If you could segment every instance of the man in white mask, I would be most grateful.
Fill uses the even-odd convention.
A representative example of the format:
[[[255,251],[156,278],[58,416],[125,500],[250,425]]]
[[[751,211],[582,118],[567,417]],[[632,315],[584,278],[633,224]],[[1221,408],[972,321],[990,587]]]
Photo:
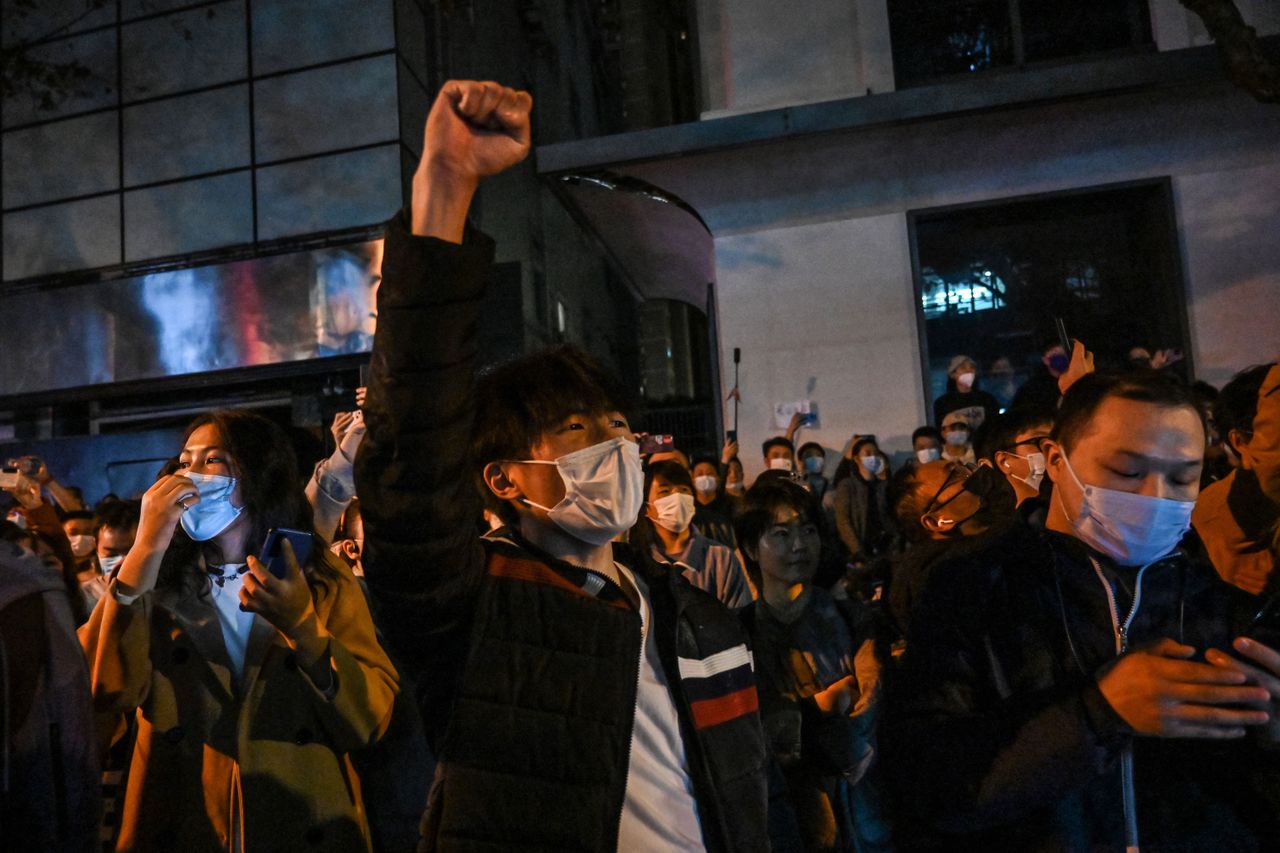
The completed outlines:
[[[1005,478],[1014,491],[1017,506],[1021,507],[1039,498],[1046,471],[1044,445],[1053,425],[1052,416],[1041,411],[1028,409],[1015,409],[998,415],[980,435],[979,457],[989,461]]]
[[[492,241],[467,226],[467,211],[480,180],[520,163],[529,150],[531,98],[495,83],[446,82],[430,113],[410,207],[388,223],[369,391],[364,408],[367,431],[354,470],[364,523],[363,571],[387,644],[417,686],[423,721],[439,763],[419,850],[462,848],[703,851],[768,850],[766,754],[749,651],[741,627],[728,610],[675,574],[632,559],[613,542],[635,523],[645,503],[639,453],[625,410],[623,386],[588,355],[569,346],[538,351],[480,375],[476,336],[494,247]],[[474,529],[482,504],[477,482],[506,507],[511,524],[481,539]]]
[[[1197,494],[1207,433],[1188,388],[1158,374],[1084,376],[1065,395],[1050,439],[1044,442],[1047,473],[1055,485],[1044,531],[1019,523],[978,550],[935,567],[917,604],[894,704],[885,713],[894,760],[886,763],[944,849],[1169,849],[1262,849],[1276,839],[1276,811],[1258,805],[1280,780],[1280,652],[1237,635],[1258,607],[1179,549]]]

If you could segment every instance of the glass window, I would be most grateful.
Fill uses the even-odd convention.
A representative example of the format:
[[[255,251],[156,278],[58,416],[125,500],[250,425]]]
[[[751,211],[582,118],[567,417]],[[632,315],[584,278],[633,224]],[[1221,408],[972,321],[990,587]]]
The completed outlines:
[[[40,63],[43,71],[54,73],[54,82],[48,86],[37,80],[10,93],[3,99],[3,123],[7,127],[47,120],[114,105],[119,101],[116,86],[116,69],[117,51],[115,27],[62,39],[27,49],[26,54],[34,63]]]
[[[226,2],[140,21],[123,27],[123,88],[126,101],[155,97],[242,79],[247,75],[246,29],[243,2]]]
[[[252,241],[252,215],[251,178],[248,170],[206,179],[167,184],[125,193],[125,245],[127,261],[169,257]]]
[[[1002,407],[1010,404],[1017,386],[1041,370],[1043,351],[1057,341],[1054,318],[1063,318],[1070,336],[1082,340],[1096,355],[1099,367],[1123,364],[1130,347],[1187,349],[1185,311],[1168,184],[1157,182],[1121,188],[1084,191],[912,214],[918,260],[916,275],[926,344],[929,403],[949,390],[947,368],[954,355],[969,355],[979,366],[978,387],[994,395]]]
[[[253,54],[255,74],[266,74],[395,48],[391,0],[326,0],[318,3],[313,0],[275,0],[253,3]]]
[[[5,215],[3,223],[4,275],[6,280],[38,276],[78,269],[98,267],[119,263],[121,259],[119,197],[114,194],[109,196],[35,208]]]
[[[3,139],[3,204],[6,209],[116,189],[119,181],[117,115],[112,111],[48,123],[6,133]]]
[[[398,143],[380,147],[263,168],[257,171],[259,236],[263,240],[379,223],[392,216],[401,204]]]
[[[387,55],[366,60],[325,67],[272,78],[255,83],[255,137],[258,162],[267,162],[377,142],[396,140],[399,134],[395,56]]]
[[[1136,48],[1153,45],[1146,0],[899,0],[888,1],[896,83],[901,89],[980,71]]]
[[[246,167],[250,164],[248,86],[243,84],[200,93],[155,101],[128,108],[124,110],[125,186],[163,181],[232,168]]]

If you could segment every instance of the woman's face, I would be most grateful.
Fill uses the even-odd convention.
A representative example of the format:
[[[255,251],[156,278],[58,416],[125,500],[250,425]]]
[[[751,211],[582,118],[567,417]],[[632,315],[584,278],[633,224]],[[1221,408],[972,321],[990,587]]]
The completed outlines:
[[[191,474],[214,475],[238,478],[239,474],[234,461],[227,450],[222,446],[224,442],[216,427],[212,424],[205,424],[193,431],[189,437],[179,457],[179,468],[175,473],[181,475]],[[238,482],[231,496],[232,505],[238,507],[243,506],[240,484]]]
[[[726,484],[742,483],[744,478],[743,469],[740,461],[734,460],[727,465],[726,476]]]
[[[775,582],[788,585],[810,582],[817,570],[821,551],[821,541],[817,526],[792,507],[783,507],[776,511],[772,522],[757,542],[757,560],[762,576]]]

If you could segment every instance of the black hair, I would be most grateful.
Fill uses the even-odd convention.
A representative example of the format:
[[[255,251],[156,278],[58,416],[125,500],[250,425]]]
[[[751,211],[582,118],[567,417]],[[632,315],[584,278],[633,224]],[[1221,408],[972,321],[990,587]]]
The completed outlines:
[[[79,510],[72,510],[64,512],[61,516],[60,520],[64,522],[76,520],[95,520],[96,517],[93,511],[84,509]]]
[[[1237,373],[1222,389],[1212,407],[1213,424],[1221,440],[1230,445],[1229,435],[1232,430],[1238,430],[1247,436],[1252,434],[1254,419],[1256,415],[1260,390],[1272,364],[1253,365]]]
[[[1054,419],[1053,413],[1038,407],[1024,406],[1011,409],[986,421],[975,436],[974,441],[975,452],[978,458],[994,461],[995,453],[999,451],[1013,452],[1017,435],[1041,424],[1053,425]]]
[[[734,521],[734,527],[744,568],[758,591],[762,589],[762,577],[758,561],[749,553],[749,548],[757,547],[760,539],[774,522],[779,509],[792,509],[804,520],[823,531],[824,515],[818,499],[808,490],[788,477],[769,476],[767,472],[760,476],[744,496],[742,504]],[[823,549],[828,546],[824,540]],[[819,566],[823,564],[820,557]]]
[[[719,470],[720,464],[720,458],[714,454],[707,452],[700,452],[690,457],[690,469],[691,471],[700,464],[708,464]]]
[[[626,414],[630,409],[630,398],[621,382],[587,353],[571,345],[559,345],[511,360],[488,369],[478,377],[474,389],[476,412],[471,440],[472,463],[478,475],[489,462],[526,459],[543,434],[574,414],[596,415],[616,411]]]
[[[685,486],[692,490],[693,486],[692,478],[688,469],[673,460],[661,460],[646,467],[644,482],[644,500],[647,505],[652,484],[655,479],[660,478],[673,485],[680,486]]]
[[[815,441],[808,441],[800,446],[796,453],[797,457],[804,456],[807,451],[812,450],[816,450],[825,458],[826,452],[824,447],[819,443]]]
[[[247,546],[251,553],[264,541],[270,529],[282,527],[313,531],[312,509],[304,494],[292,443],[283,428],[263,416],[243,410],[221,409],[204,413],[190,423],[183,436],[183,445],[198,428],[211,425],[218,433],[219,446],[228,453],[250,525]],[[202,554],[208,563],[218,564],[223,558],[214,541],[196,542],[179,525],[161,563],[156,587],[175,589],[185,595],[208,591],[203,574],[193,570]],[[321,574],[326,572],[322,559],[314,556],[309,566]],[[313,548],[313,556],[322,549]]]
[[[1207,437],[1205,417],[1188,386],[1162,371],[1131,371],[1122,373],[1094,373],[1086,375],[1073,383],[1062,399],[1051,435],[1052,439],[1067,451],[1086,434],[1100,405],[1111,397],[1153,404],[1166,409],[1187,408],[1195,412]]]
[[[771,448],[777,446],[781,446],[785,447],[794,455],[795,448],[793,442],[784,436],[774,436],[765,440],[762,444],[762,456],[767,456]]]
[[[914,430],[911,436],[911,440],[913,447],[915,443],[919,438],[926,437],[932,438],[941,445],[943,441],[940,431],[936,427],[929,425],[925,425],[919,427]]]
[[[126,530],[137,527],[140,521],[140,501],[132,500],[118,500],[106,501],[98,505],[96,516],[97,518],[96,532],[104,528],[110,528],[116,530]]]
[[[79,584],[74,557],[71,553],[66,537],[59,537],[32,529],[29,529],[3,518],[0,522],[0,541],[7,541],[35,551],[35,541],[38,539],[46,544],[54,554],[58,562],[65,593],[77,627],[87,621],[89,614],[88,608]]]

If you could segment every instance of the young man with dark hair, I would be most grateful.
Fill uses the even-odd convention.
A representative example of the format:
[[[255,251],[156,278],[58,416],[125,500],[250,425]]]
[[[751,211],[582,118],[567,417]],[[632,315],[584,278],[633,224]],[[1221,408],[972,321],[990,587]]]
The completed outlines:
[[[706,537],[734,549],[737,545],[732,523],[733,507],[724,490],[725,471],[717,458],[709,453],[700,453],[693,456],[691,473],[696,503],[693,526],[696,531]]]
[[[781,470],[787,472],[793,472],[795,468],[795,446],[791,439],[781,436],[774,436],[762,442],[762,456],[766,470]]]
[[[1012,409],[997,416],[980,431],[976,443],[976,452],[979,459],[986,460],[1005,477],[1016,496],[1016,503],[1020,508],[1028,501],[1038,500],[1046,468],[1042,444],[1048,438],[1053,425],[1053,414],[1031,409]]]
[[[1276,568],[1280,563],[1280,364],[1256,366],[1238,374],[1224,387],[1214,410],[1214,418],[1225,445],[1239,462],[1228,476],[1203,490],[1193,515],[1193,523],[1209,557],[1221,578],[1255,595],[1276,588]]]
[[[938,429],[930,425],[925,425],[914,430],[911,437],[914,459],[908,461],[908,466],[921,465],[940,459],[943,445],[943,438]]]
[[[672,573],[620,561],[610,542],[633,525],[643,504],[641,468],[621,386],[580,350],[564,347],[523,357],[475,379],[477,334],[493,243],[466,226],[467,211],[480,179],[514,166],[528,153],[530,97],[492,83],[455,81],[445,84],[427,120],[422,162],[414,179],[411,209],[389,222],[366,414],[368,431],[355,467],[365,526],[365,576],[385,638],[415,682],[429,739],[439,762],[423,825],[422,850],[768,850],[766,756],[750,656],[741,627],[721,604]],[[482,509],[478,479],[515,517],[505,534],[477,538],[474,522]]]
[[[140,502],[133,500],[126,501],[116,499],[99,504],[96,511],[96,528],[94,532],[96,558],[93,565],[78,575],[87,608],[90,612],[106,592],[110,578],[133,546],[140,519]]]
[[[1203,420],[1186,388],[1153,372],[1125,376],[1087,375],[1069,387],[1044,455],[1055,490],[1044,532],[1019,523],[981,549],[937,566],[912,615],[912,633],[886,719],[887,766],[894,770],[906,806],[949,849],[1025,850],[1258,849],[1280,837],[1275,798],[1280,774],[1279,744],[1280,652],[1236,635],[1256,606],[1178,550],[1196,498],[1205,443]]]

